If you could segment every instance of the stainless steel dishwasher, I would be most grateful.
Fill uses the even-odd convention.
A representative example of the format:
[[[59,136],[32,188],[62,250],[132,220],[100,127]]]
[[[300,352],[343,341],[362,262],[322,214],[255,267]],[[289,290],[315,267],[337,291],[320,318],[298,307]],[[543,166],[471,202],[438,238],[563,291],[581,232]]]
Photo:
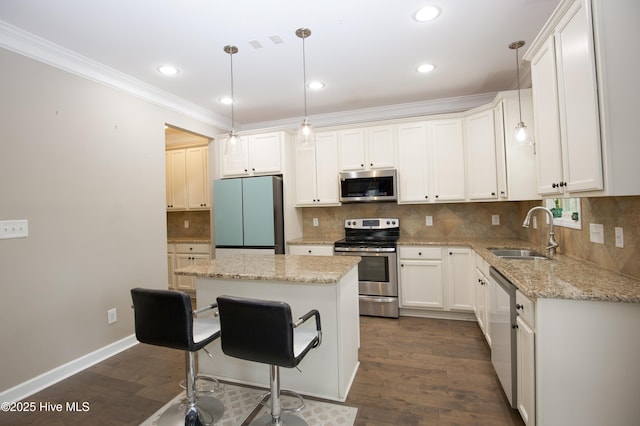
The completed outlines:
[[[512,408],[517,408],[517,378],[516,365],[517,361],[516,306],[516,287],[498,271],[490,266],[490,279],[494,281],[494,290],[491,294],[490,311],[489,320],[492,339],[491,354],[491,360],[509,402]]]

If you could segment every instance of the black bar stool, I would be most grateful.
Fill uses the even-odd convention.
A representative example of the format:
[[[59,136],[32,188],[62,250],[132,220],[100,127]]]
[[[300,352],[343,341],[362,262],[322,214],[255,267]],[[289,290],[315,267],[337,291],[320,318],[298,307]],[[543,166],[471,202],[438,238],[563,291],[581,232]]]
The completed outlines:
[[[270,365],[270,405],[271,413],[253,421],[251,425],[307,425],[303,419],[287,412],[281,408],[279,367],[295,368],[311,349],[320,345],[322,337],[320,315],[317,310],[311,310],[295,322],[292,321],[291,309],[288,303],[226,296],[217,297],[222,332],[221,337],[222,350],[228,356]],[[315,317],[316,329],[298,327],[311,317]],[[293,411],[299,411],[304,405],[301,397],[292,392],[302,403]]]
[[[191,299],[188,294],[179,291],[136,288],[131,290],[135,317],[135,332],[138,341],[153,345],[167,347],[185,351],[186,387],[187,401],[173,405],[162,414],[158,422],[158,426],[171,425],[210,425],[219,420],[224,413],[224,406],[218,399],[208,396],[200,396],[196,394],[196,364],[195,353],[220,336],[220,321],[216,318],[197,318],[195,315],[216,308],[215,303],[197,311],[192,311]]]

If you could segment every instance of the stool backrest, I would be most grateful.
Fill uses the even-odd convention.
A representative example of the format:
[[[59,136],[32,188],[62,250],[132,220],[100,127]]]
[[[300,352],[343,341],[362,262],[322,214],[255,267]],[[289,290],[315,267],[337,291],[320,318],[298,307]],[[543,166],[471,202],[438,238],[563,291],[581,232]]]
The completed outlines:
[[[186,293],[170,290],[165,290],[134,288],[131,292],[134,307],[135,325],[135,331],[137,340],[143,343],[183,350],[194,351],[192,306],[190,296]]]
[[[227,355],[246,360],[284,367],[295,367],[297,362],[294,356],[293,339],[293,326],[290,306],[286,303],[281,302],[242,298],[227,296],[221,296],[217,298],[221,329],[221,344],[223,352]]]

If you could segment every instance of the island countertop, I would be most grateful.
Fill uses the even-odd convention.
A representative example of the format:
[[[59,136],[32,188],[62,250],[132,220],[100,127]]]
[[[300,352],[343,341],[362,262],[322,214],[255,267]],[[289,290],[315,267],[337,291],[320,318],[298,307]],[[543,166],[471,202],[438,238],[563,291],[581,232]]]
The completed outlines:
[[[339,257],[317,256],[277,255],[247,254],[239,254],[221,257],[204,263],[189,266],[175,270],[176,275],[184,275],[208,278],[260,281],[270,281],[324,284],[334,284],[339,282],[342,277],[358,264],[360,257],[354,256],[343,256]]]

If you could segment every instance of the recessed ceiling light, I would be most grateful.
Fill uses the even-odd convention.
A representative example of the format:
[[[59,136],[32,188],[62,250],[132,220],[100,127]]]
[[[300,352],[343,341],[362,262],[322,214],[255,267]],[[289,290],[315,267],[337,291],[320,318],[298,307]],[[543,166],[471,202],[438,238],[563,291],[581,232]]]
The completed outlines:
[[[431,64],[423,64],[419,66],[418,65],[417,71],[421,73],[427,73],[433,71],[435,68],[435,66]]]
[[[427,6],[422,8],[415,12],[414,19],[419,22],[425,22],[430,21],[438,17],[440,13],[440,9],[434,6]]]
[[[317,90],[321,89],[325,87],[324,83],[317,81],[313,81],[308,84],[308,86],[310,89]]]
[[[224,97],[219,99],[219,102],[226,105],[232,104],[235,101],[230,97]]]
[[[161,73],[165,75],[169,75],[170,76],[179,74],[179,69],[171,65],[162,65],[157,68],[157,70]]]

